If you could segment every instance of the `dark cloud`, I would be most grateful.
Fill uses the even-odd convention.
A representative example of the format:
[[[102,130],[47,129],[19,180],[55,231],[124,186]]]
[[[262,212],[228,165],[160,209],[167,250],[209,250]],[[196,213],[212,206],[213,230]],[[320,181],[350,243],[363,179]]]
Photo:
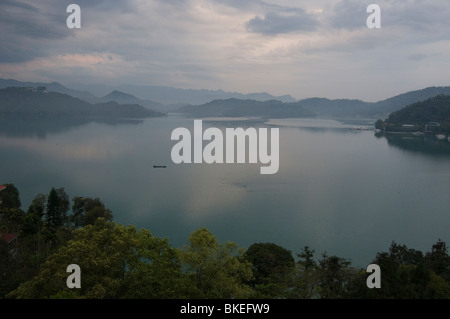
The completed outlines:
[[[367,13],[367,6],[371,3],[366,3],[361,1],[349,0],[344,0],[337,3],[334,7],[328,19],[331,27],[341,29],[348,29],[350,30],[360,28],[367,27],[366,21],[370,13]]]
[[[307,12],[302,9],[288,9],[284,8],[283,10],[267,12],[264,17],[256,16],[246,23],[246,29],[250,32],[258,33],[270,35],[274,35],[294,32],[309,31],[315,30],[319,23],[316,17],[307,13]]]
[[[82,28],[88,27],[94,23],[99,23],[96,19],[99,13],[110,13],[111,21],[105,21],[105,23],[115,23],[115,19],[120,19],[120,15],[124,13],[136,12],[137,10],[133,1],[99,0],[69,0],[59,1],[47,0],[35,1],[13,0],[0,0],[0,62],[12,63],[28,61],[38,57],[44,57],[55,53],[54,50],[60,50],[63,48],[57,46],[59,41],[73,36],[76,33],[67,28],[66,22],[67,18],[70,14],[66,10],[68,5],[74,3],[78,4],[81,8],[82,24]],[[68,50],[75,51],[81,51],[76,48],[67,47],[61,53]]]
[[[57,11],[56,8],[49,11],[45,6],[40,7],[17,1],[3,0],[0,4],[0,28],[2,36],[9,33],[17,37],[39,38],[46,39],[55,39],[62,38],[67,36],[66,24],[65,22],[67,17],[65,9]]]
[[[427,58],[427,55],[423,54],[412,54],[408,56],[408,59],[414,61],[419,61],[424,59]]]
[[[42,44],[46,42],[65,38],[71,35],[67,31],[66,21],[67,15],[64,8],[58,11],[59,5],[54,5],[49,8],[45,2],[37,4],[31,4],[20,1],[1,0],[0,5],[0,42],[0,62],[21,62],[30,60],[35,57],[45,55],[45,48]]]

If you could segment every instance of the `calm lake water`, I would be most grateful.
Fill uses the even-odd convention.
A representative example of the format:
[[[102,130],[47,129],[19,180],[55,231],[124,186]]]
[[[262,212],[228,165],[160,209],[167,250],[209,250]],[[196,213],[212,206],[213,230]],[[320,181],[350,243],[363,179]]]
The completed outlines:
[[[204,121],[204,129],[209,125],[220,128],[240,126],[280,127],[280,168],[276,175],[260,175],[260,164],[173,164],[170,153],[175,142],[170,139],[172,129],[184,126],[193,132],[193,120],[176,114],[163,118],[154,118],[138,122],[112,123],[30,123],[24,126],[25,122],[4,124],[0,129],[0,183],[14,183],[21,193],[22,205],[25,210],[37,193],[49,193],[51,187],[64,187],[69,196],[99,197],[113,212],[115,221],[148,229],[156,236],[167,237],[172,245],[179,247],[187,243],[189,233],[201,227],[206,227],[222,241],[233,241],[245,248],[256,242],[273,242],[297,253],[306,245],[316,250],[316,257],[326,250],[328,254],[351,259],[353,265],[364,267],[372,261],[377,252],[387,251],[392,241],[427,252],[439,238],[450,244],[450,142],[397,136],[388,139],[375,136],[373,131],[353,130],[354,124],[343,124],[334,120],[304,119],[234,121],[230,119]],[[156,169],[152,165],[167,165],[166,169]]]

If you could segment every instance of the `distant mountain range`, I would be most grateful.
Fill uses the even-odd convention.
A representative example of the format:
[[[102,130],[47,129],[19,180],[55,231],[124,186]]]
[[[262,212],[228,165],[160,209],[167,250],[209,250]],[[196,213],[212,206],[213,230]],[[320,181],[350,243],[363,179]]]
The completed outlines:
[[[367,118],[371,119],[386,118],[392,113],[410,104],[421,101],[441,94],[450,96],[450,87],[431,87],[402,94],[377,102],[367,102],[360,100],[344,99],[310,98],[297,101],[289,95],[276,97],[266,93],[244,94],[227,92],[220,90],[215,91],[207,90],[188,90],[159,86],[137,86],[133,85],[123,86],[102,97],[98,97],[87,90],[76,90],[68,88],[56,82],[48,83],[28,82],[0,79],[0,88],[13,87],[46,87],[48,91],[66,94],[92,104],[111,102],[140,105],[146,108],[161,112],[178,112],[189,113],[195,116],[251,116],[274,117],[308,117],[312,116],[328,118]]]
[[[315,113],[306,109],[298,102],[290,103],[286,103],[276,100],[272,100],[263,102],[252,100],[228,99],[226,100],[217,100],[198,106],[189,105],[180,108],[178,112],[191,114],[192,116],[199,117],[214,117],[218,116],[233,117],[255,117],[278,118],[305,117],[316,117]]]
[[[162,105],[169,106],[169,110],[182,105],[193,104],[201,104],[209,102],[216,99],[227,99],[231,98],[240,99],[249,99],[258,101],[279,100],[283,102],[292,102],[297,101],[291,95],[278,96],[274,96],[267,93],[257,93],[245,94],[233,92],[226,92],[222,90],[200,90],[184,89],[162,86],[147,86],[125,85],[118,87],[114,87],[102,85],[90,85],[81,90],[70,89],[56,82],[49,83],[31,82],[22,82],[14,80],[0,79],[0,88],[13,87],[34,87],[45,86],[48,90],[60,93],[64,93],[87,101],[91,103],[98,103],[100,98],[104,102],[106,97],[124,99],[129,103],[131,98],[140,100],[143,106],[151,105],[152,108],[157,109]],[[112,92],[107,95],[99,98],[100,95],[91,94],[92,91],[101,92]],[[128,94],[128,97],[123,96]]]
[[[4,116],[17,117],[95,117],[120,118],[142,118],[149,117],[164,116],[165,114],[155,111],[147,109],[140,105],[136,104],[119,104],[113,101],[109,102],[92,104],[66,94],[48,91],[44,86],[36,88],[12,87],[0,89],[0,115]]]
[[[178,110],[183,113],[191,114],[198,117],[217,116],[259,116],[275,118],[306,117],[317,116],[315,117],[340,119],[363,118],[372,119],[387,118],[391,113],[401,109],[407,105],[417,102],[439,95],[450,95],[450,87],[431,87],[422,90],[414,91],[403,94],[378,102],[365,102],[360,100],[340,99],[332,100],[324,98],[314,98],[304,99],[297,102],[285,103],[278,101],[270,101],[262,102],[251,100],[239,100],[235,99],[221,100],[217,100],[201,105],[191,105],[182,107]]]
[[[191,104],[195,105],[207,103],[214,100],[235,98],[236,99],[247,99],[259,101],[278,100],[285,102],[294,102],[297,100],[289,95],[275,96],[265,92],[257,93],[251,93],[245,94],[237,92],[227,92],[222,90],[190,89],[183,89],[165,86],[131,85],[123,85],[114,87],[101,85],[92,85],[88,86],[78,86],[79,89],[86,90],[95,94],[101,96],[101,92],[110,92],[115,90],[131,94],[145,100],[151,100],[166,105],[182,105]]]
[[[70,96],[84,100],[95,99],[95,96],[89,92],[85,91],[81,91],[70,89],[64,86],[57,82],[46,83],[36,82],[23,82],[11,79],[0,79],[0,89],[11,87],[35,87],[33,88],[42,87],[46,87],[48,91],[50,91],[70,95]]]

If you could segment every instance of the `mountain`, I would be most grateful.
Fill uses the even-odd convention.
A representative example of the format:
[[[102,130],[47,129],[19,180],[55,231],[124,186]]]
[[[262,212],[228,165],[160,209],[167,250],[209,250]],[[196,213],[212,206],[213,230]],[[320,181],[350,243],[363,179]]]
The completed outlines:
[[[382,114],[389,114],[415,102],[423,101],[432,97],[440,95],[450,95],[450,86],[444,87],[429,87],[424,89],[412,91],[392,97],[382,101],[377,102],[372,110],[377,112],[369,112],[368,114],[378,115],[375,113]]]
[[[450,95],[438,95],[424,101],[413,103],[395,112],[391,113],[389,117],[385,121],[377,120],[377,128],[383,129],[387,131],[404,131],[405,129],[404,125],[407,125],[407,129],[411,131],[425,131],[425,126],[431,122],[438,123],[433,125],[432,131],[440,132],[450,134]]]
[[[148,117],[163,116],[164,114],[144,108],[143,106],[135,104],[120,104],[113,102],[91,104],[78,98],[73,97],[69,95],[55,92],[50,92],[44,87],[33,88],[15,87],[10,87],[5,89],[0,89],[0,114],[4,116],[14,116],[16,115],[30,117],[40,116],[51,117],[99,117],[122,118],[143,118]]]
[[[128,93],[145,100],[149,100],[166,105],[188,105],[186,104],[197,105],[207,103],[214,100],[227,99],[233,98],[240,99],[251,99],[260,101],[277,100],[285,102],[294,102],[297,100],[290,95],[274,96],[265,92],[261,93],[254,93],[246,94],[234,92],[228,92],[221,90],[210,90],[202,89],[198,90],[192,89],[183,89],[165,86],[127,85],[114,86],[98,85],[89,85],[78,84],[77,88],[89,91],[100,96],[108,92],[115,90]]]
[[[262,102],[250,99],[221,99],[198,105],[190,105],[179,108],[179,112],[188,113],[198,116],[246,116],[283,117],[303,117],[315,116],[325,118],[350,119],[353,118],[368,118],[372,119],[381,118],[387,118],[390,113],[397,111],[409,104],[416,102],[422,101],[440,94],[450,94],[450,87],[430,87],[420,90],[413,91],[402,94],[377,102],[366,102],[361,100],[349,99],[330,99],[317,97],[304,99],[297,102],[284,103],[280,101],[273,100]]]
[[[191,114],[192,116],[199,117],[219,117],[223,116],[228,117],[254,117],[278,118],[301,117],[310,117],[315,116],[315,114],[307,110],[299,103],[286,103],[276,100],[267,101],[263,102],[254,100],[242,100],[231,98],[233,99],[217,100],[201,105],[190,105],[179,108],[179,112]]]
[[[432,97],[442,94],[450,95],[450,87],[429,87],[424,89],[405,93],[377,102],[367,102],[359,100],[345,99],[338,99],[332,100],[324,98],[313,98],[303,99],[298,102],[304,109],[314,113],[319,117],[332,118],[352,118],[356,117],[361,118],[370,118],[374,119],[379,118],[387,118],[390,113],[397,111],[409,104],[425,100]]]
[[[92,94],[90,92],[73,90],[66,87],[57,82],[46,83],[36,82],[23,82],[11,79],[0,79],[0,89],[11,87],[32,87],[36,88],[41,87],[46,87],[48,91],[50,91],[65,94],[84,100],[95,99],[96,97]]]
[[[351,99],[330,99],[318,97],[309,98],[298,101],[289,95],[273,96],[267,93],[257,93],[247,94],[228,92],[221,90],[189,90],[163,86],[148,86],[126,85],[114,88],[104,85],[85,85],[85,89],[77,90],[63,86],[57,82],[48,83],[28,82],[0,79],[0,89],[12,86],[21,87],[47,87],[48,91],[67,94],[93,104],[99,103],[114,102],[121,104],[137,104],[164,113],[178,111],[206,116],[255,116],[262,113],[266,116],[280,117],[284,116],[293,117],[304,114],[327,118],[367,118],[371,119],[386,118],[392,113],[412,103],[422,101],[440,94],[450,95],[450,87],[429,87],[424,89],[407,92],[378,102],[368,102]],[[91,93],[91,90],[111,92],[100,98]],[[276,108],[275,100],[285,103],[282,108]],[[264,102],[267,104],[259,104],[255,102]],[[252,102],[237,102],[239,101],[254,101]],[[207,110],[210,106],[215,109]],[[195,110],[194,106],[201,106]],[[184,105],[187,108],[179,108]],[[242,110],[237,109],[242,106]]]
[[[90,99],[90,102],[95,103],[116,102],[120,104],[138,104],[150,109],[155,110],[162,112],[167,112],[174,108],[169,107],[159,103],[149,100],[144,100],[140,99],[133,95],[116,90],[115,90],[103,97],[102,98]]]
[[[344,118],[361,117],[365,116],[366,112],[372,107],[373,104],[359,100],[341,99],[332,100],[324,98],[307,98],[309,99],[304,99],[297,102],[301,105],[307,110],[315,114],[319,117],[332,118]]]

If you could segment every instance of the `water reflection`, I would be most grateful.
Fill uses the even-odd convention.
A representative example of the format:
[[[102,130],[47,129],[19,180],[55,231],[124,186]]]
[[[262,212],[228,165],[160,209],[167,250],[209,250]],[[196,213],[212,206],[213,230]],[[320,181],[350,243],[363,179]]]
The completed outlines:
[[[377,135],[377,137],[385,138],[387,141],[389,146],[409,152],[419,154],[423,154],[438,157],[446,157],[450,156],[450,143],[447,139],[439,140],[433,135],[419,136],[419,137],[410,135],[406,136],[402,135],[396,135],[391,134],[387,135]]]
[[[128,119],[98,118],[81,118],[59,117],[28,117],[6,116],[2,115],[0,118],[0,135],[3,135],[7,137],[36,137],[40,139],[45,139],[50,134],[64,133],[74,128],[92,123],[96,123],[105,124],[113,126],[124,124],[135,125],[144,123],[142,120]]]

